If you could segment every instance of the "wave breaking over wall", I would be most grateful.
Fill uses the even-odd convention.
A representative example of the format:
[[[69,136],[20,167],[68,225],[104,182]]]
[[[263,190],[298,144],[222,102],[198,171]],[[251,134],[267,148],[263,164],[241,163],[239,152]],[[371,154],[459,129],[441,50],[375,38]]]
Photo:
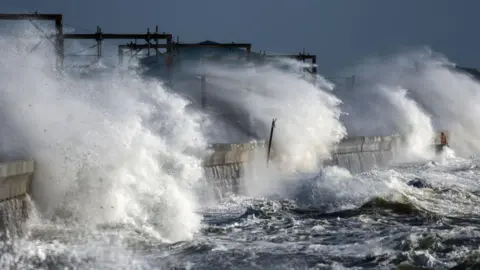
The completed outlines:
[[[435,130],[448,130],[451,135],[450,145],[457,155],[466,157],[479,152],[480,148],[480,142],[477,138],[480,128],[477,118],[480,113],[478,106],[479,102],[480,84],[475,78],[459,69],[445,57],[426,48],[396,54],[389,57],[368,59],[363,63],[345,72],[345,74],[355,75],[355,86],[349,90],[346,86],[336,93],[346,106],[341,108],[352,116],[342,117],[349,134],[370,132],[378,135],[395,132],[412,133],[412,150],[420,149],[418,137]],[[392,102],[385,102],[385,98],[379,98],[380,89],[387,90],[391,93],[403,93],[403,105],[399,102],[392,108]],[[363,105],[356,106],[354,100]],[[398,101],[401,95],[396,95]],[[404,111],[397,111],[401,107]]]
[[[323,160],[330,158],[329,149],[346,135],[345,129],[340,120],[340,100],[332,94],[330,84],[326,83],[316,86],[306,80],[297,72],[281,69],[272,64],[254,66],[250,65],[226,66],[210,64],[206,64],[201,68],[201,72],[215,75],[207,79],[212,87],[208,94],[222,100],[226,107],[233,107],[244,113],[238,121],[247,122],[249,127],[253,132],[256,140],[262,140],[268,138],[272,119],[278,119],[275,132],[275,146],[278,156],[283,156],[280,167],[285,171],[309,171],[318,169]],[[299,68],[299,64],[291,63],[294,67]]]
[[[42,214],[47,220],[84,226],[93,226],[104,223],[123,223],[131,225],[167,241],[176,241],[191,237],[200,227],[201,217],[196,214],[197,205],[193,187],[202,176],[200,152],[207,147],[200,126],[203,115],[188,108],[188,101],[169,91],[159,81],[142,79],[134,72],[117,69],[92,68],[80,78],[67,72],[60,74],[54,70],[54,56],[50,44],[42,45],[31,51],[40,38],[28,34],[25,29],[19,37],[5,36],[0,37],[0,47],[9,49],[0,51],[0,103],[0,113],[2,128],[0,132],[0,148],[3,158],[9,159],[26,157],[36,159],[36,169],[32,195]]]

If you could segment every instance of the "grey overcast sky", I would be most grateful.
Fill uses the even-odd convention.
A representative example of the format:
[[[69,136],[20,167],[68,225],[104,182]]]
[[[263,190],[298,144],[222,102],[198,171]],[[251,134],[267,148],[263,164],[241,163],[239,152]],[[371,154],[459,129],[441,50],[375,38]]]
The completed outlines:
[[[63,13],[65,24],[93,30],[99,24],[105,32],[121,32],[145,31],[147,27],[153,29],[155,25],[159,25],[160,30],[180,36],[180,40],[191,42],[200,41],[208,39],[221,42],[252,42],[254,50],[264,50],[272,52],[299,52],[304,48],[308,51],[318,55],[320,72],[330,74],[352,65],[371,55],[389,53],[397,49],[420,46],[429,46],[435,51],[445,54],[451,60],[460,64],[480,68],[480,57],[477,51],[480,47],[480,38],[477,30],[479,23],[480,0],[270,0],[245,0],[239,1],[221,0],[63,0],[1,0],[1,12],[6,13],[32,12],[37,11],[41,13]]]

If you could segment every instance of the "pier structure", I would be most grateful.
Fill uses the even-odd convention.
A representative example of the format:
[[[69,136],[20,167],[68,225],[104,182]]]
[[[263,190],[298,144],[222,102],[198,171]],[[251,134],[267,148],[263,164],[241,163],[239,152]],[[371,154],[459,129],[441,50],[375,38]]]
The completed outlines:
[[[125,50],[135,51],[137,53],[142,50],[147,50],[147,56],[150,56],[151,49],[154,49],[157,57],[162,53],[158,49],[165,49],[167,56],[167,65],[171,64],[172,60],[172,53],[181,49],[198,48],[225,48],[229,49],[242,48],[246,50],[246,54],[247,60],[250,56],[252,47],[252,43],[217,43],[213,42],[209,43],[188,43],[174,42],[172,38],[172,34],[158,31],[158,26],[155,27],[155,31],[151,33],[148,27],[146,33],[105,33],[99,25],[94,33],[64,33],[64,23],[62,14],[42,14],[36,13],[16,14],[0,14],[0,20],[11,20],[15,21],[24,20],[32,22],[36,29],[43,32],[35,22],[38,21],[50,21],[54,22],[55,34],[47,36],[46,37],[54,44],[57,56],[57,63],[59,67],[63,67],[64,59],[69,55],[65,53],[65,40],[92,40],[96,42],[97,53],[96,51],[97,60],[101,58],[103,54],[103,40],[130,40],[129,43],[118,46],[118,52],[119,58],[121,61]],[[317,56],[309,54],[305,52],[293,55],[286,54],[284,55],[269,55],[265,54],[265,57],[281,57],[292,58],[304,62],[310,60],[312,65],[311,68],[305,68],[305,71],[313,75],[317,74]],[[139,45],[138,41],[145,41]],[[165,40],[165,43],[160,43],[161,40]]]
[[[159,33],[157,26],[155,32],[150,32],[148,28],[146,33],[104,33],[99,25],[95,33],[73,33],[65,34],[63,30],[64,23],[63,22],[63,14],[45,14],[34,13],[30,14],[0,14],[0,20],[29,20],[38,30],[42,30],[35,23],[35,21],[53,21],[55,24],[55,35],[45,37],[52,41],[55,46],[57,58],[57,65],[62,68],[63,66],[65,55],[64,49],[65,40],[92,40],[96,41],[97,53],[97,59],[101,58],[103,54],[103,40],[143,40],[148,44],[154,45],[152,43],[159,45],[159,40],[166,40],[165,49],[166,47],[168,53],[171,47],[168,45],[172,43],[172,35],[167,33]]]

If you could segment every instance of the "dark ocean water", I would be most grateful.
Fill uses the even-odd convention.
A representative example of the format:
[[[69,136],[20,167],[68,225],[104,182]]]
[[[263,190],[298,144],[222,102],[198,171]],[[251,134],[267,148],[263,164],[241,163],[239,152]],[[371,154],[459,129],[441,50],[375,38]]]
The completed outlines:
[[[343,192],[332,195],[336,185],[324,177],[312,177],[308,179],[297,179],[301,184],[296,193],[288,198],[258,198],[230,196],[217,203],[202,210],[203,226],[191,240],[171,243],[166,243],[150,232],[124,224],[106,224],[89,227],[76,224],[59,224],[32,217],[27,227],[27,234],[21,237],[11,237],[2,243],[0,261],[3,269],[234,269],[479,269],[480,257],[480,217],[479,213],[480,192],[478,159],[451,158],[443,163],[432,162],[391,168],[387,170],[374,170],[344,178]],[[413,179],[421,180],[426,187],[419,188],[406,184]]]
[[[40,37],[28,35],[17,39],[7,36],[0,39],[0,45],[8,50],[0,51],[0,79],[5,82],[0,90],[1,152],[34,159],[40,164],[36,171],[35,201],[23,235],[6,235],[0,243],[0,269],[466,269],[480,269],[473,264],[479,261],[480,161],[476,158],[465,159],[449,156],[444,159],[352,174],[343,169],[328,167],[307,177],[299,176],[287,182],[273,177],[256,179],[258,186],[283,185],[283,193],[246,197],[227,195],[220,201],[198,206],[191,188],[202,178],[201,155],[210,142],[233,141],[218,119],[210,118],[190,104],[199,101],[200,86],[196,76],[190,78],[195,83],[182,86],[194,97],[186,98],[176,93],[180,91],[156,80],[146,79],[134,69],[112,68],[100,62],[75,72],[56,72],[52,47]],[[477,143],[479,106],[478,83],[469,77],[445,69],[429,50],[359,67],[359,89],[337,87],[319,77],[316,86],[298,75],[300,66],[292,63],[295,72],[281,71],[272,66],[227,68],[223,65],[208,67],[200,72],[210,72],[208,82],[222,91],[211,88],[210,95],[218,95],[223,107],[239,108],[239,119],[257,122],[259,129],[268,131],[272,118],[280,118],[274,140],[285,147],[291,168],[300,170],[318,164],[316,157],[328,155],[328,147],[347,134],[374,134],[413,133],[409,136],[430,147],[429,135],[444,126],[456,128],[460,155],[465,156],[480,149]],[[426,184],[421,188],[408,185],[413,179]],[[235,127],[224,123],[229,129],[246,129],[245,125]],[[48,214],[36,207],[52,210]]]

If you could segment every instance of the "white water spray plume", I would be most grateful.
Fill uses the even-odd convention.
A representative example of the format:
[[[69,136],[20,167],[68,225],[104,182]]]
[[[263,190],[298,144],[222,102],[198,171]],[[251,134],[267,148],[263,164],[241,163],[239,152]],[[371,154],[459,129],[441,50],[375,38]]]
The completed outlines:
[[[197,205],[193,187],[203,174],[200,164],[202,157],[195,155],[207,147],[200,126],[202,115],[192,110],[187,110],[188,101],[167,90],[157,80],[146,81],[134,73],[120,70],[92,70],[81,78],[67,74],[59,75],[54,68],[55,58],[50,45],[38,46],[34,52],[28,52],[40,38],[31,38],[7,36],[0,38],[0,47],[9,49],[0,51],[0,79],[2,83],[0,90],[1,133],[0,142],[2,157],[35,159],[36,163],[35,177],[32,189],[35,200],[47,220],[54,220],[86,226],[93,226],[106,223],[118,223],[127,224],[150,232],[153,236],[166,241],[176,241],[191,238],[200,228],[201,217],[196,213]]]
[[[345,91],[336,94],[347,105],[343,109],[354,116],[342,118],[350,134],[369,132],[373,135],[395,132],[407,134],[413,130],[417,141],[414,145],[418,145],[420,140],[426,141],[431,140],[428,134],[432,128],[436,131],[446,131],[450,134],[449,145],[461,156],[468,156],[480,152],[480,141],[478,137],[480,130],[480,123],[476,120],[480,112],[480,83],[470,75],[457,69],[444,57],[433,52],[427,48],[402,53],[386,58],[375,58],[348,71],[349,74],[355,74],[356,90],[370,89],[366,91]],[[403,105],[398,104],[394,110],[389,110],[389,105],[384,104],[384,100],[372,98],[368,92],[376,91],[375,86],[379,85],[383,88],[390,88],[406,92],[406,97],[411,100]],[[402,118],[409,118],[410,125],[401,121],[399,125],[392,116],[391,112],[397,110],[399,106],[404,107]],[[355,105],[354,99],[358,100],[357,104],[363,105]],[[416,104],[414,110],[412,101]]]
[[[273,64],[268,64],[255,66],[249,65],[226,66],[218,64],[205,64],[201,67],[197,67],[197,71],[207,75],[208,85],[208,96],[221,101],[228,110],[234,111],[242,117],[234,120],[243,123],[256,139],[268,140],[272,119],[277,118],[273,141],[277,166],[287,172],[298,171],[310,171],[318,169],[321,165],[322,161],[330,158],[330,148],[337,143],[346,135],[345,129],[339,120],[340,114],[339,105],[341,101],[331,93],[331,85],[326,83],[316,86],[303,78],[296,72],[279,68]]]
[[[207,147],[206,127],[207,119],[193,107],[187,99],[168,90],[157,80],[145,80],[134,72],[117,69],[93,69],[81,78],[66,73],[61,75],[55,72],[53,51],[47,44],[26,55],[39,39],[13,39],[9,37],[0,39],[1,47],[13,49],[0,52],[1,59],[0,76],[4,82],[1,91],[1,148],[4,158],[33,158],[37,163],[33,192],[34,199],[47,218],[88,225],[104,223],[125,223],[146,229],[160,238],[172,241],[191,238],[200,227],[201,217],[195,212],[199,206],[193,187],[203,176],[200,164],[203,150]],[[480,145],[474,136],[480,128],[474,121],[477,111],[479,85],[469,77],[452,70],[445,61],[425,51],[399,55],[387,61],[373,61],[354,69],[359,83],[353,90],[338,87],[332,92],[332,84],[319,77],[316,86],[290,70],[285,70],[269,64],[257,66],[241,65],[235,67],[211,64],[202,67],[200,71],[208,74],[209,94],[242,113],[255,138],[267,139],[272,118],[278,118],[274,139],[278,168],[282,171],[316,171],[324,160],[330,158],[329,148],[346,136],[346,125],[349,135],[385,135],[395,133],[407,134],[410,154],[423,158],[430,155],[425,150],[430,145],[434,130],[444,129],[451,131],[455,139],[451,145],[465,155],[478,150]],[[213,131],[208,139],[214,142],[219,134]],[[218,123],[210,121],[209,126],[215,129]],[[341,109],[349,114],[341,117]],[[276,172],[271,177],[279,177]]]

